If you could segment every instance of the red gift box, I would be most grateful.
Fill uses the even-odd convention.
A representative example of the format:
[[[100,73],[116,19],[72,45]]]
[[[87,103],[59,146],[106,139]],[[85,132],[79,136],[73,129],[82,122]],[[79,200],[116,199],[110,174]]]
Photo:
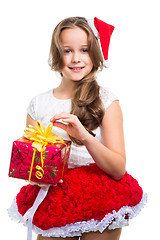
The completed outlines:
[[[33,182],[47,184],[56,185],[63,176],[64,172],[68,169],[68,162],[70,151],[71,141],[66,141],[51,133],[51,128],[49,125],[46,131],[41,121],[37,122],[37,126],[38,130],[31,126],[25,132],[25,138],[23,137],[13,142],[12,152],[9,171],[9,177],[11,177],[28,180]],[[39,122],[43,127],[38,126]],[[26,137],[30,139],[29,141]],[[34,140],[36,136],[36,141]]]
[[[11,158],[9,172],[9,177],[19,178],[39,183],[56,185],[63,176],[64,172],[68,169],[68,163],[71,141],[64,141],[65,144],[60,143],[48,144],[45,147],[44,151],[40,152],[36,148],[32,146],[33,142],[25,139],[26,138],[21,138],[13,142],[13,145]]]

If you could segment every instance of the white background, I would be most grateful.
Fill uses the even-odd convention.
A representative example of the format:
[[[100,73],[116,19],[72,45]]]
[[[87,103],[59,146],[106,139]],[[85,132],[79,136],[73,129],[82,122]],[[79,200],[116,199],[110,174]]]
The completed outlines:
[[[1,84],[0,91],[0,122],[0,132],[1,136],[0,141],[0,156],[1,186],[0,209],[0,219],[1,235],[5,233],[5,239],[14,239],[19,240],[26,239],[26,228],[19,224],[11,221],[7,216],[6,209],[10,206],[12,199],[16,194],[24,183],[23,180],[8,178],[8,171],[12,145],[13,141],[22,135],[26,119],[26,109],[28,104],[32,97],[39,93],[49,89],[55,87],[60,83],[60,79],[50,69],[47,63],[52,32],[57,23],[66,17],[75,16],[82,16],[88,18],[92,18],[95,16],[115,26],[115,30],[112,36],[109,54],[111,67],[99,74],[98,80],[101,85],[107,87],[119,97],[124,119],[124,129],[126,145],[127,161],[127,171],[137,179],[144,190],[149,195],[148,204],[137,218],[131,221],[130,226],[123,229],[121,240],[150,239],[158,239],[159,237],[159,189],[159,136],[160,130],[159,126],[160,122],[159,111],[159,86],[158,82],[160,79],[159,69],[160,41],[159,24],[160,20],[159,13],[159,2],[155,0],[118,0],[90,1],[82,0],[78,1],[30,0],[5,0],[0,3],[0,77]]]

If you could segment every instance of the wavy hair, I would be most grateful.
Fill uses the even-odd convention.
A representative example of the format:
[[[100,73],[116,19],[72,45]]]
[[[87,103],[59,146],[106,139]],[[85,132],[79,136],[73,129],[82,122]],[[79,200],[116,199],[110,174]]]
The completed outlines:
[[[71,28],[78,27],[82,29],[87,33],[88,39],[88,52],[90,57],[93,64],[93,67],[90,73],[78,82],[75,82],[75,86],[72,101],[71,113],[77,116],[80,121],[89,133],[95,136],[95,135],[92,131],[96,129],[101,123],[104,115],[104,110],[103,105],[100,98],[99,91],[100,88],[96,80],[96,76],[97,71],[102,69],[103,65],[103,59],[97,38],[95,36],[86,19],[82,17],[70,17],[72,18],[67,18],[62,21],[58,24],[53,32],[48,62],[52,70],[59,72],[63,76],[61,72],[63,65],[63,49],[61,40],[60,36],[62,31],[67,28]],[[79,145],[83,145],[80,141],[70,136],[71,140]]]

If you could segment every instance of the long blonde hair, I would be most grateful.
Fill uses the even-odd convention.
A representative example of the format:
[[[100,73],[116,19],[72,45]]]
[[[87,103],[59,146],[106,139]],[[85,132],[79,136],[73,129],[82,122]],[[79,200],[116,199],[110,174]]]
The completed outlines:
[[[101,123],[104,115],[104,111],[102,103],[99,94],[99,86],[96,80],[95,75],[99,69],[102,69],[103,65],[103,59],[97,38],[95,36],[86,19],[82,17],[73,17],[71,18],[67,18],[62,21],[58,24],[53,32],[49,56],[49,64],[52,70],[58,71],[62,76],[61,71],[63,67],[63,59],[62,61],[63,53],[63,49],[61,40],[60,36],[62,31],[67,28],[71,28],[78,27],[82,29],[87,33],[88,39],[88,50],[91,60],[93,64],[93,67],[90,73],[82,79],[80,81],[76,82],[73,96],[72,101],[71,113],[76,115],[85,128],[94,136],[93,130],[97,128]],[[70,136],[73,142],[77,143],[79,145],[83,145],[80,141]]]

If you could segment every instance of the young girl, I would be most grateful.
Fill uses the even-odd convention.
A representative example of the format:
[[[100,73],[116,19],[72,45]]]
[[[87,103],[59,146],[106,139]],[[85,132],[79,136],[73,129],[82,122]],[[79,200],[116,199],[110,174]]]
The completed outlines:
[[[69,162],[69,170],[60,183],[56,186],[50,186],[44,199],[33,216],[33,228],[38,234],[37,240],[58,239],[62,239],[87,240],[119,240],[122,227],[128,224],[130,218],[136,216],[143,206],[145,199],[143,192],[137,181],[125,171],[126,160],[123,131],[123,123],[122,112],[117,97],[108,90],[99,86],[96,80],[96,74],[99,69],[102,69],[104,60],[101,51],[98,40],[99,33],[102,45],[104,41],[104,36],[109,47],[109,41],[113,30],[113,26],[107,24],[96,18],[95,17],[93,26],[84,18],[78,17],[72,17],[64,20],[58,24],[53,33],[50,51],[49,62],[51,69],[60,73],[62,79],[60,85],[56,88],[41,94],[33,98],[28,108],[27,123],[35,126],[36,120],[41,120],[46,127],[51,121],[53,124],[53,132],[67,140],[72,139],[71,152]],[[37,185],[29,185],[22,188],[16,199],[16,210],[21,218],[32,206],[41,188]],[[103,55],[106,50],[106,46],[102,46]],[[99,31],[95,37],[95,26]]]

